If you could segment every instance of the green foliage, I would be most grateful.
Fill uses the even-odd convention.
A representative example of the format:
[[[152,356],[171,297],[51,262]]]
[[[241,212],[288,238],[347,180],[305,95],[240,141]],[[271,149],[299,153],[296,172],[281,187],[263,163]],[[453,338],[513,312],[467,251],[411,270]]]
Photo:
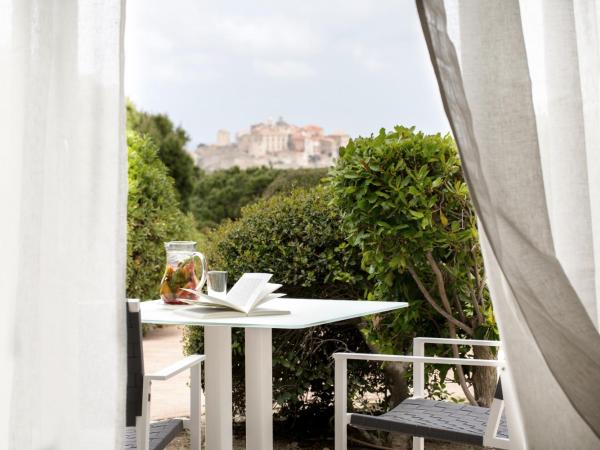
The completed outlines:
[[[183,210],[187,211],[198,173],[193,160],[185,149],[185,147],[189,140],[187,133],[180,127],[175,127],[169,117],[164,114],[152,114],[138,110],[132,102],[127,101],[127,128],[152,139],[158,148],[158,156],[168,169],[168,173],[174,180],[176,190],[179,196],[180,204]]]
[[[408,341],[397,336],[409,336],[415,333],[437,336],[457,333],[464,336],[494,338],[497,333],[488,292],[484,282],[483,265],[478,239],[476,220],[454,142],[449,135],[426,135],[413,129],[398,126],[389,134],[382,129],[378,135],[354,140],[340,150],[340,157],[329,178],[334,195],[334,203],[343,211],[345,228],[350,242],[361,250],[363,267],[375,284],[368,298],[379,299],[393,299],[399,294],[411,302],[410,310],[386,316],[382,324],[371,323],[364,331],[368,340],[383,351],[407,351]],[[452,323],[439,309],[456,321]]]
[[[236,221],[226,221],[213,233],[208,236],[211,242],[208,252],[213,263],[228,271],[231,278],[236,279],[249,269],[273,273],[278,282],[286,285],[286,293],[291,296],[326,298],[359,298],[364,292],[363,284],[367,277],[360,269],[360,256],[358,250],[348,246],[345,241],[338,209],[329,203],[330,196],[327,189],[322,187],[309,190],[298,189],[288,194],[260,200],[244,208],[240,219]]]
[[[291,169],[287,170],[262,167],[242,170],[237,167],[232,168],[206,173],[201,173],[191,200],[191,209],[200,227],[205,228],[215,227],[226,219],[235,219],[239,217],[243,206],[253,203],[262,196],[267,198],[279,193],[288,193],[297,188],[303,187],[307,188],[315,186],[327,175],[327,169]]]
[[[288,193],[297,188],[310,188],[319,185],[322,179],[324,179],[327,175],[328,169],[324,168],[306,168],[302,169],[294,169],[281,171],[281,172],[265,190],[262,196],[267,198],[280,193]]]
[[[129,131],[127,135],[129,165],[128,222],[127,297],[145,300],[158,298],[160,281],[165,267],[165,252],[163,243],[172,240],[195,240],[197,233],[193,218],[180,210],[178,196],[175,189],[173,179],[169,176],[168,171],[157,155],[158,150],[148,137],[143,137],[134,132]]]
[[[284,285],[289,297],[324,298],[361,298],[368,282],[360,267],[360,256],[357,249],[346,244],[341,227],[341,219],[337,208],[330,204],[328,191],[322,187],[309,190],[296,190],[286,195],[278,195],[243,208],[240,220],[226,221],[208,236],[210,244],[207,250],[211,267],[228,271],[230,280],[234,281],[245,271],[271,272],[275,281]],[[288,431],[293,428],[296,432],[327,430],[332,412],[333,398],[333,369],[331,354],[337,351],[369,351],[355,323],[317,327],[304,330],[274,330],[274,396],[281,409],[278,416],[283,419]],[[375,370],[373,364],[357,364],[352,370],[351,395],[359,397],[365,392],[380,392],[383,388],[381,371]],[[234,336],[234,401],[238,409],[243,409],[243,335],[237,332]],[[186,331],[184,343],[186,352],[202,351],[201,329],[191,328]]]
[[[214,227],[225,219],[234,219],[240,216],[241,208],[259,198],[263,192],[279,174],[279,170],[264,167],[242,170],[237,167],[206,173],[201,173],[191,200],[191,209],[200,227]]]

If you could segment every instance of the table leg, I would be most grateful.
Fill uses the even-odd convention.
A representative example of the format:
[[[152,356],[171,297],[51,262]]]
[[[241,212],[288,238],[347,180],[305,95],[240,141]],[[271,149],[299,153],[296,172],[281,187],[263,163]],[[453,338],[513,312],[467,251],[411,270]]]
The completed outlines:
[[[273,450],[272,385],[272,330],[268,328],[245,328],[245,372],[246,394],[246,450]]]
[[[191,436],[190,450],[201,450],[202,420],[201,416],[202,410],[202,403],[201,364],[197,364],[190,369],[190,413],[189,428]]]
[[[204,330],[204,346],[206,358],[205,368],[206,433],[206,450],[231,450],[233,445],[232,426],[232,364],[231,341],[231,327],[219,326],[206,326]]]

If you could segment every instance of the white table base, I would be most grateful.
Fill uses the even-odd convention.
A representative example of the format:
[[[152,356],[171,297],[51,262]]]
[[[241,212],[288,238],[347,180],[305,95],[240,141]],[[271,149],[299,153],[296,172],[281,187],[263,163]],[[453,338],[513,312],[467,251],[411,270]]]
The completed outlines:
[[[245,375],[246,397],[246,450],[273,450],[272,373],[272,330],[268,328],[245,328]]]
[[[246,328],[245,333],[245,375],[246,397],[246,450],[273,450],[272,387],[272,330],[268,328]],[[231,327],[211,327],[204,328],[206,387],[205,391],[206,403],[206,450],[232,450],[232,376]]]
[[[205,367],[206,433],[206,450],[232,450],[233,439],[232,426],[232,363],[231,340],[231,327],[223,326],[205,326],[204,331],[204,347],[206,358]]]

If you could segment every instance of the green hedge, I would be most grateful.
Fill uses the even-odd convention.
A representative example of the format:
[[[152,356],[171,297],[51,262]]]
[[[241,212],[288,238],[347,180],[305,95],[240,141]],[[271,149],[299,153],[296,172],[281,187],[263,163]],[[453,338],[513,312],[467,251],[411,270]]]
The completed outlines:
[[[366,274],[360,269],[360,255],[356,248],[346,245],[340,225],[341,218],[336,207],[331,206],[328,191],[322,187],[309,190],[296,190],[289,194],[264,199],[244,208],[240,220],[227,221],[209,235],[209,263],[213,269],[227,270],[232,283],[244,272],[272,272],[274,281],[282,283],[289,297],[361,299],[367,286]],[[291,331],[274,330],[274,398],[280,407],[279,418],[288,432],[315,434],[329,429],[333,403],[333,367],[331,355],[336,351],[369,351],[355,322]],[[351,372],[351,394],[360,397],[363,392],[384,392],[382,372],[374,369],[374,365],[358,363]],[[243,334],[237,331],[234,335],[234,400],[236,409],[242,413],[244,406]],[[187,328],[183,345],[187,353],[202,352],[202,333],[200,328]]]
[[[129,184],[128,201],[128,233],[127,286],[126,293],[129,298],[156,299],[159,295],[159,287],[166,261],[164,242],[172,240],[197,240],[199,236],[192,216],[184,214],[180,209],[177,191],[165,165],[161,161],[157,155],[158,149],[149,138],[130,131],[127,135],[129,166],[128,179]]]

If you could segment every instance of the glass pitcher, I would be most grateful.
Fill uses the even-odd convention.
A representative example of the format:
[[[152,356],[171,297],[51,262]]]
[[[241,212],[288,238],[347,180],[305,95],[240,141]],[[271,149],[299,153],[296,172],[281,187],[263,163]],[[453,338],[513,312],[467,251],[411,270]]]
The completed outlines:
[[[206,280],[207,266],[205,256],[201,253],[196,251],[196,242],[192,241],[173,241],[165,243],[166,255],[167,259],[165,272],[161,281],[160,292],[161,299],[166,303],[171,304],[186,304],[178,299],[197,300],[197,296],[183,289],[199,290],[203,287]]]

